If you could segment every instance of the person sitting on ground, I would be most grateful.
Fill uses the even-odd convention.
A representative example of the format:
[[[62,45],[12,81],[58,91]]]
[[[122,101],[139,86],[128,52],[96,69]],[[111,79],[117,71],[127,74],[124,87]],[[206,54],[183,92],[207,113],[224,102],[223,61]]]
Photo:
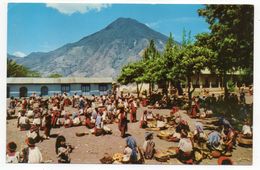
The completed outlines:
[[[6,161],[6,163],[19,163],[20,158],[20,154],[17,150],[16,152],[17,146],[15,142],[9,142],[7,145]]]
[[[176,131],[177,133],[181,133],[182,129],[183,130],[187,132],[190,132],[190,128],[187,121],[183,119],[181,119],[179,123],[176,127]]]
[[[229,121],[225,118],[223,117],[225,116],[221,116],[219,120],[219,126],[222,127],[222,126],[227,129],[228,128],[233,128]],[[223,113],[222,112],[222,114],[223,114]]]
[[[42,122],[40,113],[38,111],[34,116],[33,123],[35,126],[40,127]]]
[[[225,151],[230,153],[231,152],[233,151],[233,147],[236,146],[236,131],[235,133],[234,129],[230,128],[224,128],[224,130],[222,132],[223,143],[225,147]]]
[[[191,164],[192,164],[193,160],[192,161],[193,155],[193,145],[192,141],[188,136],[188,132],[184,130],[182,130],[181,133],[181,138],[178,145],[178,154],[177,156],[180,161],[184,163]]]
[[[35,142],[34,139],[31,138],[27,138],[26,140],[26,144],[29,146],[25,148],[22,150],[21,156],[20,154],[21,158],[21,162],[24,163],[42,163],[43,161],[42,155],[41,152],[37,146],[35,146]]]
[[[223,149],[219,146],[221,146],[221,142],[222,138],[220,133],[217,131],[213,131],[208,134],[208,139],[207,144],[208,148],[212,151],[216,150],[218,151]]]
[[[66,144],[66,138],[63,136],[61,135],[57,137],[55,147],[55,151],[57,155],[58,159],[58,163],[70,163],[71,161],[71,160],[70,156],[69,156],[72,151],[73,147],[70,145]]]
[[[148,122],[149,120],[153,120],[154,118],[154,116],[151,110],[150,109],[147,113],[147,118]]]
[[[157,119],[157,128],[164,129],[165,129],[166,123],[164,120],[164,117],[163,116],[159,116]]]
[[[127,147],[131,149],[130,155],[130,159],[129,162],[132,163],[137,163],[138,159],[138,155],[137,157],[138,151],[136,141],[132,136],[128,136],[126,139],[126,149]]]
[[[17,128],[20,128],[21,131],[28,130],[30,129],[30,125],[29,120],[27,116],[25,116],[25,110],[21,110],[20,114],[22,114],[18,117],[17,124]]]
[[[94,128],[95,127],[95,123],[91,122],[91,117],[89,113],[86,113],[85,116],[85,126],[90,129]]]
[[[207,141],[207,137],[205,132],[204,131],[202,123],[198,122],[195,123],[194,138],[194,142],[198,144],[199,147],[203,147],[203,144]]]
[[[78,113],[74,112],[72,115],[72,118],[73,126],[80,126],[81,125],[81,121],[80,117]]]
[[[101,112],[100,111],[97,115],[96,121],[95,124],[94,132],[93,133],[97,136],[104,134],[103,128],[103,124]]]
[[[147,159],[152,159],[154,155],[155,151],[155,144],[153,140],[153,133],[149,132],[146,132],[145,135],[145,141],[143,145],[144,157]]]
[[[39,133],[39,129],[36,125],[32,125],[30,129],[27,133],[27,137],[33,139],[35,143],[39,142],[41,139],[41,137]]]
[[[244,123],[243,127],[242,128],[242,133],[244,137],[252,137],[252,132],[249,121],[247,119]]]
[[[64,117],[64,127],[67,128],[72,127],[73,126],[73,122],[69,115],[67,114],[65,114]]]

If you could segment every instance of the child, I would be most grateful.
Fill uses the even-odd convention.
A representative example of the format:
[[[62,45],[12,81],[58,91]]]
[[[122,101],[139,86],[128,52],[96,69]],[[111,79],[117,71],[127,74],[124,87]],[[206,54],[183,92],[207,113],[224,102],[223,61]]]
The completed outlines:
[[[66,144],[66,140],[64,136],[60,135],[61,136],[58,136],[56,141],[55,148],[56,153],[58,158],[58,163],[70,163],[71,159],[70,160],[69,153],[73,152],[72,151],[72,147],[71,146]]]
[[[7,144],[7,150],[6,159],[6,163],[18,163],[20,158],[19,154],[20,153],[16,151],[17,146],[15,142],[11,142]]]

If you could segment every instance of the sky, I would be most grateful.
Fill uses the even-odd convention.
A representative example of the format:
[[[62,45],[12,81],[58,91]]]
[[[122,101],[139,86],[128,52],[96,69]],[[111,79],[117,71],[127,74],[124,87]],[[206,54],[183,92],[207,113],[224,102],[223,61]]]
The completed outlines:
[[[71,4],[25,3],[8,3],[8,41],[7,43],[8,53],[14,55],[21,57],[28,55],[32,52],[48,52],[56,49],[68,43],[72,43],[77,41],[84,37],[96,32],[104,28],[119,17],[133,18],[155,30],[167,36],[171,33],[176,41],[181,42],[183,29],[190,31],[192,36],[196,35],[196,34],[209,31],[208,26],[204,18],[198,16],[197,10],[203,7],[203,5],[159,4]]]

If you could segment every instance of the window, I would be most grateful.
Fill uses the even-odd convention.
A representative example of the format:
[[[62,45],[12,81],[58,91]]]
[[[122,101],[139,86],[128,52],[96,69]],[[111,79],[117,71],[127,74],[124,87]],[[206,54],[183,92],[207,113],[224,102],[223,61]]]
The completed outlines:
[[[26,87],[21,87],[20,90],[20,97],[27,97],[27,91],[28,91]]]
[[[99,84],[99,91],[107,91],[108,89],[108,88],[107,84]]]
[[[89,92],[90,90],[90,84],[82,84],[81,87],[82,92]]]
[[[68,84],[62,84],[61,87],[61,91],[62,93],[66,92],[70,92],[70,85]]]
[[[41,95],[43,96],[47,96],[48,94],[48,87],[46,86],[42,86],[41,89]]]

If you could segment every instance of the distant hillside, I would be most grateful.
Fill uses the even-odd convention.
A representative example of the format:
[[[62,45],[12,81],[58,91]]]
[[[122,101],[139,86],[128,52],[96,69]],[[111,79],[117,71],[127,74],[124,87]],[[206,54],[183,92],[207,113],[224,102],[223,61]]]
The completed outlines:
[[[114,77],[118,75],[123,65],[140,59],[140,55],[143,49],[147,46],[149,41],[153,39],[158,50],[162,51],[167,40],[167,36],[155,31],[143,24],[133,19],[127,18],[119,18],[103,29],[91,35],[87,36],[76,42],[67,44],[53,51],[44,53],[42,52],[34,52],[23,58],[15,58],[9,55],[8,58],[12,58],[19,63],[31,69],[39,72],[44,76],[56,73],[66,76],[77,76],[100,77],[110,76]]]

